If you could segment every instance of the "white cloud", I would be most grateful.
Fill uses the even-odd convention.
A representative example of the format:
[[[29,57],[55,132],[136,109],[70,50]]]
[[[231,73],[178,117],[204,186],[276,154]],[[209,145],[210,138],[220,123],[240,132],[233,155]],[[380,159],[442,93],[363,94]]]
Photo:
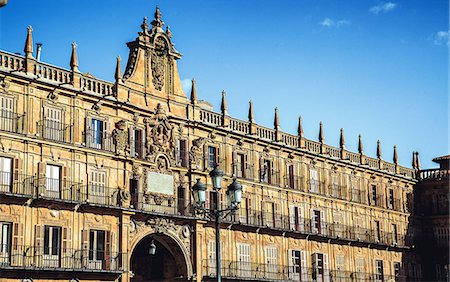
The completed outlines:
[[[338,28],[342,26],[350,25],[350,21],[346,20],[341,20],[335,21],[329,18],[325,18],[323,21],[319,22],[319,26],[320,25],[323,27],[330,28],[334,27]]]
[[[450,32],[449,30],[445,31],[439,31],[435,34],[433,36],[433,43],[436,45],[442,45],[446,44],[448,47],[450,44],[450,40],[449,36]]]
[[[381,4],[371,7],[369,11],[372,13],[377,15],[381,13],[385,13],[389,12],[393,10],[397,7],[397,4],[392,2],[389,2]]]
[[[188,78],[187,79],[183,79],[181,82],[181,85],[183,90],[188,97],[189,97],[189,95],[191,91],[192,84],[191,80],[193,79]]]

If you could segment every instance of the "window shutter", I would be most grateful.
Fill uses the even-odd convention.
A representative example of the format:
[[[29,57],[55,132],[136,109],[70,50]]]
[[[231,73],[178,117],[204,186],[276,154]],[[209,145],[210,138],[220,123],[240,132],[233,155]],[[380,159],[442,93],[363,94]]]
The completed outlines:
[[[13,162],[14,163],[13,167],[13,181],[12,192],[19,193],[30,194],[31,192],[31,187],[24,187],[20,185],[16,185],[15,183],[19,184],[23,179],[21,179],[22,169],[22,160],[18,158],[15,158]],[[24,189],[19,191],[18,192],[19,189]]]
[[[42,257],[43,253],[44,245],[43,247],[44,233],[44,226],[39,225],[35,225],[35,243],[34,248],[35,248],[34,252],[36,261],[35,262],[36,266],[40,266],[40,261],[38,258]]]
[[[317,253],[313,253],[311,256],[312,259],[311,264],[312,267],[314,272],[317,272]]]
[[[105,234],[105,254],[103,270],[110,270],[112,257],[111,254],[111,233],[110,231],[106,231]]]
[[[301,277],[301,281],[308,281],[308,271],[306,257],[306,251],[300,251],[300,261]]]
[[[278,203],[274,203],[273,206],[273,210],[272,208],[274,223],[274,227],[281,228],[286,226],[282,226],[281,218],[279,214],[276,212],[280,210],[280,205]]]
[[[37,192],[39,196],[42,193],[44,193],[46,182],[46,163],[42,162],[39,162],[38,165],[38,190]]]
[[[83,267],[87,267],[88,266],[89,252],[89,230],[82,230],[81,236],[81,240],[82,244],[81,245],[82,251],[82,255],[81,259],[82,261]]]
[[[22,251],[20,247],[21,243],[23,243],[23,224],[21,223],[16,222],[14,223],[13,224],[12,248],[11,261],[13,266],[21,266],[22,262]]]
[[[289,219],[290,229],[292,230],[296,230],[295,221],[295,207],[294,205],[290,205],[289,208]]]
[[[299,224],[298,228],[300,232],[304,232],[305,229],[304,208],[303,206],[299,206],[298,209],[298,218]]]
[[[314,209],[311,209],[310,212],[310,222],[311,230],[313,233],[317,233],[318,231],[315,224],[315,216]]]
[[[288,277],[293,280],[295,280],[295,272],[294,259],[292,255],[293,250],[292,249],[288,249]]]
[[[330,274],[328,260],[328,254],[323,254],[323,259],[324,275],[324,280],[322,281],[326,282],[329,282],[330,280]]]
[[[70,259],[71,255],[71,228],[69,227],[63,227],[62,230],[62,252],[62,257],[61,261],[62,267],[71,267],[69,259]]]
[[[320,211],[320,219],[321,233],[326,235],[328,233],[327,230],[327,226],[325,224],[325,213],[324,211]]]
[[[232,166],[232,170],[233,176],[237,176],[238,162],[239,160],[238,159],[237,152],[234,150],[232,153],[232,159],[233,157]]]
[[[68,182],[68,167],[64,166],[61,169],[62,178],[61,176],[62,185],[62,196],[64,199],[71,200],[73,199],[73,193],[71,192],[69,188],[70,186]]]
[[[247,198],[247,223],[251,224],[255,224],[256,223],[255,214],[253,213],[252,206],[252,201],[249,194],[249,198]]]

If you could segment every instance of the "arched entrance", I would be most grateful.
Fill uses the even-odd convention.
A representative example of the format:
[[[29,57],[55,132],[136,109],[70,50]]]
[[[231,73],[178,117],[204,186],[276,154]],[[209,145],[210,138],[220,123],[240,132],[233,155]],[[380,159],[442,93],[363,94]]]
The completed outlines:
[[[188,274],[186,261],[185,261],[183,252],[175,240],[167,235],[159,233],[154,233],[143,238],[135,247],[132,253],[131,260],[131,269],[134,275],[130,280],[134,282],[143,281],[187,281]],[[155,255],[149,255],[149,249],[152,241],[152,239],[156,247],[156,251]]]

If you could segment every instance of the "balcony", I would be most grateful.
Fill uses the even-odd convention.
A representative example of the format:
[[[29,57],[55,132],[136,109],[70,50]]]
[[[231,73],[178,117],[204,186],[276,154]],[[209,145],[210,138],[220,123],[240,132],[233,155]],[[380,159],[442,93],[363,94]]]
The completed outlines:
[[[67,143],[71,143],[71,125],[65,124],[60,122],[48,120],[42,120],[37,123],[38,133],[41,138],[58,142]]]
[[[350,201],[362,204],[366,204],[366,194],[364,190],[356,189],[351,189],[351,196]]]
[[[34,189],[36,181],[36,177],[22,174],[16,174],[18,173],[13,174],[9,172],[0,172],[0,194],[13,194],[30,197],[34,195]]]
[[[14,133],[21,133],[22,130],[19,127],[19,120],[20,120],[22,116],[19,116],[16,112],[10,111],[4,109],[0,109],[0,131],[2,131]]]
[[[165,197],[158,194],[142,193],[138,193],[134,195],[132,200],[134,207],[138,210],[154,213],[173,215],[192,216],[193,214],[193,208],[186,200],[182,199],[176,199],[175,197],[167,196]]]
[[[295,189],[297,190],[300,189],[302,180],[304,178],[296,175],[288,175],[284,177],[284,183],[286,188]]]
[[[334,198],[343,199],[347,199],[347,187],[345,186],[335,184],[331,184],[330,186],[329,184],[329,195]]]
[[[320,182],[319,180],[311,179],[310,178],[307,182],[308,191],[309,193],[320,194],[325,194],[325,186],[324,182]]]
[[[85,142],[86,147],[104,151],[115,152],[115,146],[113,140],[112,135],[106,132],[102,131],[93,130],[89,130],[85,132],[84,131],[83,135]]]
[[[384,208],[385,206],[385,199],[383,195],[376,195],[374,198],[372,194],[370,194],[369,197],[369,202],[371,206],[374,206]]]
[[[402,211],[402,204],[400,199],[396,198],[390,199],[388,197],[387,202],[387,208],[393,210],[398,211]]]
[[[69,181],[65,179],[56,179],[43,177],[41,178],[36,178],[35,182],[36,186],[37,198],[48,199],[52,199],[68,201],[73,202],[80,202],[79,193],[81,183]]]
[[[338,223],[327,222],[323,221],[317,222],[310,218],[298,217],[292,217],[277,213],[263,212],[259,210],[243,209],[236,214],[223,221],[251,226],[274,229],[281,230],[290,231],[302,234],[319,236],[333,239],[357,241],[362,242],[379,244],[391,246],[404,246],[410,242],[410,238],[403,234],[383,231],[375,232],[375,230]]]
[[[236,162],[234,163],[233,164],[233,168],[234,176],[241,179],[253,179],[253,165],[251,164]]]
[[[85,203],[103,206],[114,206],[119,207],[119,187],[109,187],[104,185],[98,184],[90,183],[87,185],[80,186],[79,193],[79,200]]]
[[[0,269],[48,270],[57,271],[94,272],[114,272],[119,273],[123,271],[122,265],[122,261],[127,261],[127,257],[126,253],[122,253],[105,251],[102,260],[90,260],[90,254],[93,251],[88,250],[65,248],[60,248],[52,249],[52,247],[43,247],[8,245],[0,245],[2,252],[0,252]]]
[[[269,170],[265,169],[259,170],[260,179],[259,179],[261,183],[266,183],[272,185],[280,185],[280,175],[279,171],[273,170],[274,169]]]

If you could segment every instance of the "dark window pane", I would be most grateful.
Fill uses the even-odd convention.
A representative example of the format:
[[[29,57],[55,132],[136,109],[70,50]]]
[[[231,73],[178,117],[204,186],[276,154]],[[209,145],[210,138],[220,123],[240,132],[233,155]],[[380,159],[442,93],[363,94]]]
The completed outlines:
[[[48,226],[45,226],[44,231],[44,254],[49,254],[49,242],[50,238],[49,237],[50,231]]]

